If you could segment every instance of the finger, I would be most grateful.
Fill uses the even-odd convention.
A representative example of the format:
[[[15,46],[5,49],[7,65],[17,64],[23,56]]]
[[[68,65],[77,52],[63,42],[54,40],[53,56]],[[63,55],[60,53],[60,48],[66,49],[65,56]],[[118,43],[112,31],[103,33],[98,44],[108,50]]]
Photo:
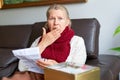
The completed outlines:
[[[36,63],[38,66],[39,67],[42,69],[44,69],[44,66],[40,64]]]
[[[47,67],[46,66],[46,65],[44,61],[39,60],[35,63],[41,68]]]
[[[53,35],[56,39],[60,37],[62,35],[57,31],[56,30],[53,34]]]
[[[42,30],[43,28],[43,35],[47,34],[46,33],[46,30],[43,26]]]
[[[47,63],[47,59],[43,59],[45,60],[38,60],[37,63],[41,65],[45,65],[46,67]]]
[[[42,64],[42,62],[38,60],[37,62],[36,60],[36,64],[39,66],[43,65]]]
[[[54,37],[60,37],[61,33],[60,35],[60,30],[54,29],[56,30],[52,30],[51,33]]]
[[[53,32],[55,32],[60,33],[61,31],[61,30],[56,28],[56,29],[53,30]]]

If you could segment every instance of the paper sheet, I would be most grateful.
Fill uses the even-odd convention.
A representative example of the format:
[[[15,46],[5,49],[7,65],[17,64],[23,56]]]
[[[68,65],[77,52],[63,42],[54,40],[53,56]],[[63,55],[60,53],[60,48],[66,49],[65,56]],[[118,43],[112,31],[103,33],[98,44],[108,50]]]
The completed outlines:
[[[70,65],[72,64],[68,62],[65,62],[55,65],[47,67],[55,70],[66,72],[68,73],[75,74],[81,73],[94,69],[92,68],[96,68],[95,67],[87,65],[78,66]]]
[[[32,48],[20,49],[14,50],[12,51],[14,55],[15,56],[21,60],[25,65],[28,69],[26,70],[38,73],[43,73],[43,71],[44,70],[40,69],[41,68],[37,66],[36,61],[37,60],[42,59],[40,55],[39,48],[37,47]]]

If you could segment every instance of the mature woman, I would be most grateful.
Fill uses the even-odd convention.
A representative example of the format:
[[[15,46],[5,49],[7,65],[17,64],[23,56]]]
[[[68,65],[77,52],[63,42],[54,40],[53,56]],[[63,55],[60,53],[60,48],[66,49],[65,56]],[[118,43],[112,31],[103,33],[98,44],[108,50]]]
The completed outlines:
[[[69,17],[68,11],[67,10],[64,6],[55,4],[55,5],[50,6],[47,11],[46,16],[47,14],[47,21],[44,27],[43,28],[43,35],[36,39],[33,43],[31,47],[35,47],[38,48],[40,53],[41,57],[45,59],[46,60],[41,60],[36,61],[36,63],[40,68],[41,69],[45,68],[44,67],[60,63],[61,62],[70,62],[74,64],[81,65],[85,64],[86,58],[86,50],[83,38],[78,36],[74,35],[74,31],[71,28],[71,21]],[[19,70],[25,72],[18,72],[14,74],[11,78],[3,78],[3,80],[22,80],[44,80],[43,73],[44,75],[44,71],[40,73],[36,73],[27,71],[27,69],[24,63],[20,60],[19,65]],[[22,78],[23,77],[25,78]]]

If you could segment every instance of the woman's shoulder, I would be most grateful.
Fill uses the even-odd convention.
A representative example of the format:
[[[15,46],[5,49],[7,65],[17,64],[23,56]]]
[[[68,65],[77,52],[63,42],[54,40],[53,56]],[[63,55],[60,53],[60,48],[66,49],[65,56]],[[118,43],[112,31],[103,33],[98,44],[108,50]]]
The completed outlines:
[[[71,40],[72,41],[76,41],[83,40],[83,37],[75,35],[74,35]]]
[[[32,44],[31,47],[33,47],[37,46],[39,41],[41,37],[39,37],[36,39],[35,40]]]
[[[71,40],[70,43],[72,45],[80,44],[84,43],[84,41],[83,37],[75,35],[74,35]]]

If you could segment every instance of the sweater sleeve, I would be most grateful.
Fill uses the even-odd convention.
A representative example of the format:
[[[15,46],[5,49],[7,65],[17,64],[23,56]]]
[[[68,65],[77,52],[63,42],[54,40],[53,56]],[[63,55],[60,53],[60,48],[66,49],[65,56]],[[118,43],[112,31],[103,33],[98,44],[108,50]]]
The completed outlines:
[[[87,56],[86,53],[86,49],[84,41],[82,37],[74,36],[71,40],[70,44],[71,46],[70,53],[66,61],[66,62],[70,62],[74,63],[78,65],[84,65],[86,61]]]

